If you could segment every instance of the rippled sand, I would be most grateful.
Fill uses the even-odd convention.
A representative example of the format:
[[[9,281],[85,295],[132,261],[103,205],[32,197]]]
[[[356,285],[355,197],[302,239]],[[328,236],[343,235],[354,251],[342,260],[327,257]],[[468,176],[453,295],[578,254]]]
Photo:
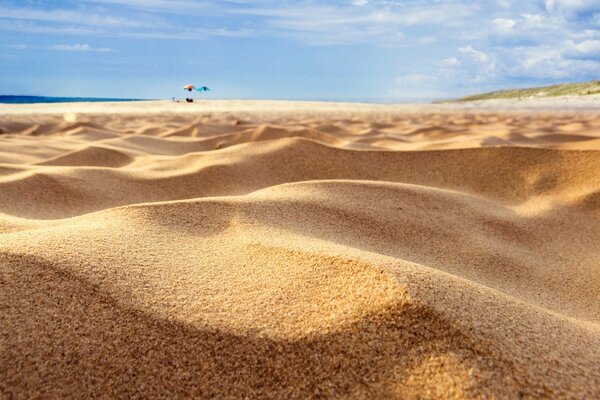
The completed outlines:
[[[600,398],[600,111],[539,109],[525,111],[461,106],[396,106],[226,101],[188,104],[148,103],[0,106],[0,190],[0,398],[120,397],[267,398]]]

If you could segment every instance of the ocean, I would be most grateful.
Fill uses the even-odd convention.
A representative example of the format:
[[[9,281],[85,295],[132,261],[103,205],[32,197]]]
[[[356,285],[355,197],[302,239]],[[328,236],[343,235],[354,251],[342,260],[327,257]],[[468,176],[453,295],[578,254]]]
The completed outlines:
[[[45,103],[53,103],[76,102],[108,102],[131,101],[143,101],[147,99],[135,99],[113,98],[104,98],[82,97],[58,97],[36,96],[3,95],[0,95],[0,103],[9,104],[22,104]]]

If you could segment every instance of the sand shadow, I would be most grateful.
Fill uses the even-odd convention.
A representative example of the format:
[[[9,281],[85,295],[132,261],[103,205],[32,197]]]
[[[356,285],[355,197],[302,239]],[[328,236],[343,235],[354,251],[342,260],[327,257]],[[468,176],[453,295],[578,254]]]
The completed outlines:
[[[0,394],[9,398],[63,398],[67,397],[152,398],[366,398],[413,397],[427,389],[424,385],[443,388],[435,379],[450,376],[456,388],[467,397],[474,384],[492,393],[503,380],[491,371],[500,370],[484,349],[479,348],[432,310],[413,304],[399,304],[337,332],[291,341],[279,340],[216,330],[208,326],[190,326],[177,321],[158,318],[112,297],[96,285],[70,272],[70,265],[55,265],[37,256],[2,254],[0,258]],[[431,362],[442,359],[440,376],[430,373],[432,381],[410,380],[415,370]],[[476,370],[477,382],[467,382],[457,371]]]

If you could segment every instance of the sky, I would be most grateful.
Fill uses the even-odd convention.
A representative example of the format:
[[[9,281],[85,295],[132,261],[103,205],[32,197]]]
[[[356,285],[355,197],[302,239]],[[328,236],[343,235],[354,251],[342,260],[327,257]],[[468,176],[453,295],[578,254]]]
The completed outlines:
[[[0,94],[101,97],[150,98],[186,97],[181,86],[188,84],[211,87],[212,91],[197,97],[357,101],[408,101],[447,98],[500,89],[600,79],[600,0],[329,0],[213,0],[0,0]]]

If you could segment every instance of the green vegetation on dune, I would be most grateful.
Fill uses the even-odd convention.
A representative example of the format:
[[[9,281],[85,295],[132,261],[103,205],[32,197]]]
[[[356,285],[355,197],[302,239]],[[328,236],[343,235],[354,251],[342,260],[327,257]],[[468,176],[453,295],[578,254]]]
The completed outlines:
[[[565,96],[570,95],[575,96],[579,96],[596,94],[600,94],[600,80],[580,83],[568,83],[542,87],[503,90],[494,92],[468,96],[451,101],[454,102],[460,102],[495,99],[512,99],[519,98],[542,97]]]

